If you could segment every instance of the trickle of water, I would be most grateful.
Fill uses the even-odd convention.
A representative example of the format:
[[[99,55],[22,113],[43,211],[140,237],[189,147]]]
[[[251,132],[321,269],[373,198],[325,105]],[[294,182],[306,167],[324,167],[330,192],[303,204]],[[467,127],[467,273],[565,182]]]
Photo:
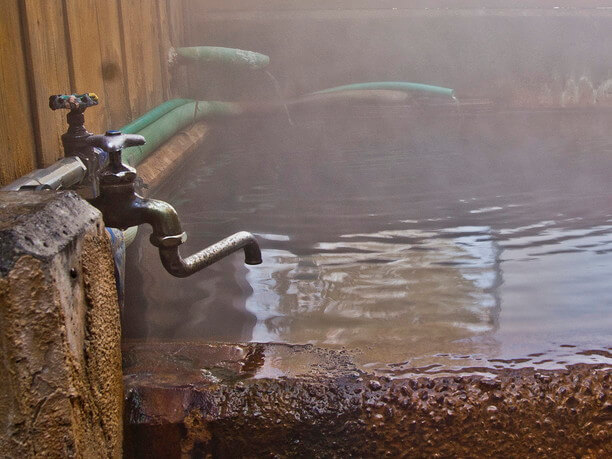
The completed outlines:
[[[455,110],[455,112],[459,113],[461,109],[460,101],[459,100],[454,93],[452,96],[452,98]]]
[[[269,71],[265,70],[265,74],[269,77],[273,84],[277,97],[282,101],[285,113],[286,113],[288,121],[291,126],[295,126],[295,125],[292,119],[287,105],[282,94],[281,88],[277,78]]]

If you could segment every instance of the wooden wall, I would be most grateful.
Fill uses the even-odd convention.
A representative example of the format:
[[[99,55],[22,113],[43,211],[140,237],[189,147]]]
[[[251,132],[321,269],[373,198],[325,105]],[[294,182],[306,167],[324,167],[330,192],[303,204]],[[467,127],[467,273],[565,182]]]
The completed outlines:
[[[100,97],[101,104],[86,111],[86,126],[90,132],[99,133],[111,128],[118,128],[180,91],[167,68],[168,47],[183,45],[183,0],[1,0],[0,23],[0,185],[6,184],[37,167],[47,167],[62,156],[60,135],[66,130],[65,111],[52,112],[48,107],[48,98],[51,94],[94,92]]]

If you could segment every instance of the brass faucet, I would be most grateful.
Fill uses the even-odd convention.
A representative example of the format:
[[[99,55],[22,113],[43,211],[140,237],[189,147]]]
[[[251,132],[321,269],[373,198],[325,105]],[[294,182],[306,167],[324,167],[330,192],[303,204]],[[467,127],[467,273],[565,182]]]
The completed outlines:
[[[186,241],[187,235],[182,229],[177,213],[171,205],[162,201],[144,198],[137,193],[135,187],[137,176],[136,169],[122,163],[121,154],[123,148],[145,144],[145,138],[139,135],[123,134],[118,131],[109,131],[104,135],[93,135],[86,130],[84,124],[84,113],[87,108],[98,105],[98,98],[93,92],[83,94],[66,94],[54,95],[49,98],[49,105],[52,110],[65,109],[69,110],[67,117],[69,130],[61,137],[66,156],[78,158],[80,169],[79,182],[75,187],[81,195],[102,212],[105,224],[110,227],[122,229],[147,223],[154,229],[149,241],[158,248],[163,266],[173,275],[179,277],[187,277],[232,253],[242,248],[245,253],[245,264],[257,265],[262,262],[260,249],[254,236],[247,232],[238,232],[186,258],[181,257],[179,246]],[[63,167],[60,171],[64,180],[74,168]],[[44,172],[48,175],[56,170]],[[60,183],[73,181],[65,180]]]
[[[87,138],[92,135],[84,126],[85,119],[84,113],[87,108],[98,105],[99,101],[98,96],[94,93],[86,93],[82,94],[62,94],[49,96],[49,107],[53,110],[65,109],[69,111],[66,118],[69,126],[67,132],[61,136],[65,156],[79,158],[86,168],[85,177],[74,188],[83,198],[90,200],[97,197],[99,193],[98,175],[100,170],[106,163],[106,154],[102,151],[94,149],[86,143]]]
[[[109,154],[109,164],[99,172],[99,196],[89,201],[102,212],[104,221],[107,226],[123,229],[147,223],[151,225],[153,232],[150,237],[150,242],[158,248],[162,264],[169,273],[178,277],[186,277],[212,264],[239,249],[244,249],[246,264],[253,265],[262,263],[260,248],[254,236],[247,232],[238,232],[186,258],[181,257],[179,246],[186,241],[187,235],[182,229],[176,210],[169,204],[163,201],[143,198],[135,190],[137,174],[135,169],[123,163],[121,157],[123,148],[145,144],[144,136],[130,134],[123,134],[118,131],[109,131],[104,135],[92,135],[86,138],[87,146],[99,148]]]

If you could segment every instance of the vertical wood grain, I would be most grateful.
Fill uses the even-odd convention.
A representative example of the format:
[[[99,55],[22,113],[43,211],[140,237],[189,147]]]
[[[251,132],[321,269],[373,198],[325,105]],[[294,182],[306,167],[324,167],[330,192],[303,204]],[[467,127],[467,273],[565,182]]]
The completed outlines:
[[[185,4],[184,0],[165,0],[166,4],[167,27],[170,44],[174,47],[186,46],[186,38],[184,12],[185,14]],[[174,66],[170,71],[170,80],[169,85],[170,97],[181,97],[185,95],[187,89],[188,79],[187,66]]]
[[[100,106],[87,110],[86,125],[91,132],[102,132],[109,128],[118,128],[177,93],[170,90],[173,77],[167,69],[167,52],[174,40],[172,24],[177,24],[175,32],[182,34],[183,0],[2,0],[0,21],[0,184],[6,184],[37,167],[49,166],[62,156],[61,136],[66,130],[65,111],[51,111],[48,107],[48,97],[53,94],[96,91],[101,100]]]
[[[182,37],[183,41],[182,46],[204,46],[209,43],[201,43],[198,37],[202,35],[201,25],[206,16],[202,16],[202,9],[199,0],[182,0],[182,22],[183,28]],[[186,93],[192,98],[194,93],[199,95],[199,74],[186,68],[184,72],[184,82]],[[208,10],[203,13],[208,15]]]
[[[34,131],[31,124],[32,121],[26,74],[26,65],[22,40],[18,0],[3,0],[2,14],[0,14],[0,139],[0,185],[5,185],[35,168],[35,152]]]
[[[156,1],[150,0],[120,0],[119,3],[123,33],[127,82],[131,112],[134,117],[139,116],[151,108],[162,102],[164,93],[162,73],[162,66],[159,49],[159,35],[158,6]]]
[[[125,72],[121,38],[121,30],[118,3],[108,0],[94,0],[97,23],[100,39],[100,51],[102,62],[102,76],[104,83],[104,95],[100,94],[104,98],[104,102],[109,118],[109,127],[116,129],[128,123],[132,118]]]
[[[166,0],[166,9],[167,11],[169,36],[173,46],[185,46],[185,24],[184,20],[185,4],[185,0]]]
[[[25,23],[27,50],[27,58],[30,80],[31,94],[38,162],[39,167],[49,166],[63,156],[61,144],[61,134],[66,131],[65,111],[51,111],[48,107],[48,99],[50,95],[71,92],[66,42],[63,2],[59,0],[22,0]]]
[[[167,13],[168,3],[178,3],[178,0],[157,0],[158,25],[159,35],[158,45],[159,49],[161,74],[163,91],[163,99],[167,100],[171,98],[171,91],[170,86],[172,78],[168,64],[169,51],[172,47],[170,33],[169,19]]]
[[[107,110],[108,102],[105,92],[105,86],[102,73],[102,59],[100,45],[102,38],[98,26],[98,20],[95,0],[64,0],[65,2],[68,36],[68,45],[71,51],[70,56],[70,61],[72,80],[72,92],[78,93],[93,92],[99,96],[101,102],[98,106],[90,108],[86,111],[86,127],[91,132],[97,133],[104,132],[108,127],[109,118]]]

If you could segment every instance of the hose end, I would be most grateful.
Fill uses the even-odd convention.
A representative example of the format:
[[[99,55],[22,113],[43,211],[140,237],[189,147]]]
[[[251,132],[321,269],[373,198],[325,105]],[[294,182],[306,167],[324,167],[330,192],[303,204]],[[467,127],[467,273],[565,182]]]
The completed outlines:
[[[257,265],[262,264],[262,258],[256,259],[245,258],[245,264],[250,265]]]
[[[257,265],[262,264],[262,259],[261,252],[259,246],[255,243],[247,245],[244,249],[245,257],[245,264],[250,265]]]

